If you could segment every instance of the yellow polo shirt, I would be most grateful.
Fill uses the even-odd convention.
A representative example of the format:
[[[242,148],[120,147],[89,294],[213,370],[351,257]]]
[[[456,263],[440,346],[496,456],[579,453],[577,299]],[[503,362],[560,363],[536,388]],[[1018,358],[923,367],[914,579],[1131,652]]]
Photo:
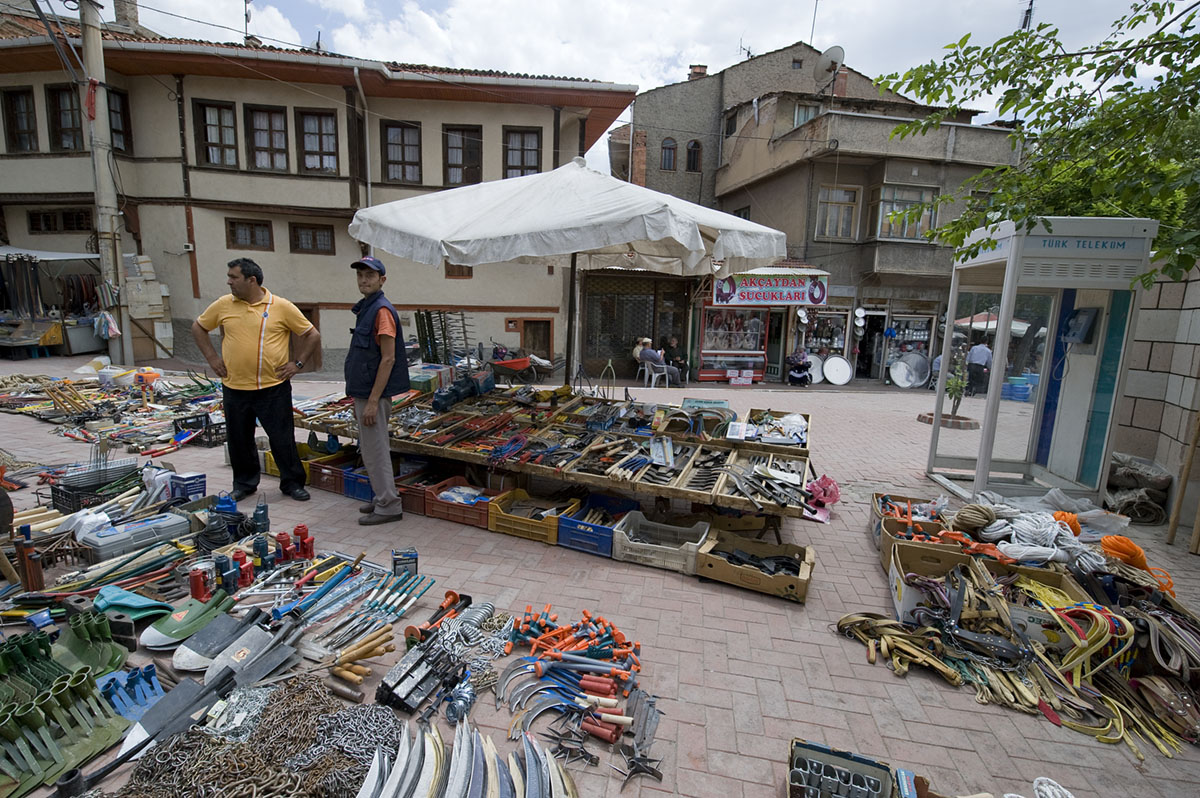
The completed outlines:
[[[276,369],[288,361],[291,334],[303,335],[313,326],[292,302],[265,290],[260,302],[251,304],[228,293],[212,303],[198,318],[199,325],[209,331],[220,327],[222,331],[221,353],[229,375],[222,381],[231,389],[254,390],[275,386],[283,381],[276,376]]]

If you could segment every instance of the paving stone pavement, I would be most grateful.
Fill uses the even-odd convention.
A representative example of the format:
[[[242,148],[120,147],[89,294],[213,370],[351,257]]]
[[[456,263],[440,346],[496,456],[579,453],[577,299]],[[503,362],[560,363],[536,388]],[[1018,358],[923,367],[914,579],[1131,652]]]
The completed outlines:
[[[853,611],[891,612],[891,603],[877,554],[866,532],[871,492],[884,489],[917,496],[937,492],[924,475],[930,427],[916,422],[916,414],[933,409],[929,391],[852,392],[691,387],[687,389],[631,390],[639,398],[676,402],[683,394],[728,399],[740,412],[755,406],[812,413],[813,464],[839,481],[843,496],[827,525],[787,520],[784,539],[816,548],[816,568],[806,604],[799,605],[745,590],[424,517],[410,516],[394,526],[359,527],[354,500],[313,490],[313,501],[299,504],[281,496],[273,477],[262,481],[275,528],[306,522],[321,546],[356,551],[384,563],[391,548],[417,546],[422,570],[439,582],[414,610],[414,617],[426,617],[444,585],[515,612],[550,602],[561,618],[577,618],[585,608],[602,614],[643,645],[644,686],[661,697],[664,716],[654,750],[663,760],[664,782],[633,781],[623,792],[605,754],[598,768],[571,767],[584,796],[784,796],[788,743],[793,736],[852,751],[927,775],[937,790],[950,796],[981,792],[1031,794],[1034,777],[1051,776],[1078,796],[1179,796],[1200,794],[1200,751],[1190,746],[1172,760],[1143,745],[1147,761],[1139,764],[1125,745],[1107,745],[1033,717],[975,702],[972,690],[953,688],[921,670],[899,679],[884,666],[866,664],[865,648],[830,631],[840,616]],[[86,447],[53,434],[53,427],[31,419],[0,414],[0,446],[19,457],[55,463],[88,457]],[[1200,604],[1200,558],[1187,554],[1186,545],[1165,546],[1163,527],[1132,527],[1128,535],[1145,548],[1151,563],[1171,570],[1181,600]],[[229,488],[230,474],[220,450],[189,447],[166,458],[180,470],[207,471],[209,491]],[[513,749],[503,740],[510,716],[485,697],[479,703],[473,719],[492,734],[503,753]],[[0,363],[0,373],[68,374],[83,358]],[[296,382],[297,396],[317,396],[339,389],[335,384]],[[33,503],[29,490],[14,495],[18,510]]]

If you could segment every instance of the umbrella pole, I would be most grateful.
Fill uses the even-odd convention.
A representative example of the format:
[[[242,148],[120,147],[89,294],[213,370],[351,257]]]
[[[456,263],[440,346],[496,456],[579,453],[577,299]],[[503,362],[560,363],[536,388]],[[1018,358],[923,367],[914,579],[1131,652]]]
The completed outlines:
[[[564,370],[563,382],[564,386],[569,386],[574,373],[575,367],[574,355],[577,319],[576,288],[577,268],[577,253],[572,253],[568,282],[569,286],[567,321],[566,366]]]

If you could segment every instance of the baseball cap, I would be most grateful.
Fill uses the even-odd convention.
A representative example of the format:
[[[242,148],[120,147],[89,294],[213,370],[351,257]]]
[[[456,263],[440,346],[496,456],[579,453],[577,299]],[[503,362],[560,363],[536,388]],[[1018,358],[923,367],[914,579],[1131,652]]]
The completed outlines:
[[[386,277],[386,269],[383,263],[375,257],[367,256],[351,264],[352,268],[366,267],[376,271]]]

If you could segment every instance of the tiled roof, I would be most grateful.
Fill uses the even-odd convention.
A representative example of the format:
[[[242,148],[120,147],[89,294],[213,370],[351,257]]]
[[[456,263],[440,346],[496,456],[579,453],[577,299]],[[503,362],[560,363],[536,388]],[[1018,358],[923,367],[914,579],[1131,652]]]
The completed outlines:
[[[346,57],[342,54],[328,52],[279,47],[265,44],[249,44],[242,42],[219,42],[203,40],[145,35],[106,25],[102,33],[104,39],[112,41],[132,41],[187,45],[212,46],[250,51],[264,51],[286,53],[303,53],[333,57]],[[479,70],[394,62],[384,64],[391,71],[452,76],[504,78],[520,80],[547,80],[586,83],[605,83],[600,81],[582,78],[507,72],[495,70]],[[0,13],[0,38],[28,38],[46,36],[46,30],[40,19],[31,15]],[[78,21],[65,17],[50,17],[57,32],[59,22],[68,36],[75,37],[80,35]]]

